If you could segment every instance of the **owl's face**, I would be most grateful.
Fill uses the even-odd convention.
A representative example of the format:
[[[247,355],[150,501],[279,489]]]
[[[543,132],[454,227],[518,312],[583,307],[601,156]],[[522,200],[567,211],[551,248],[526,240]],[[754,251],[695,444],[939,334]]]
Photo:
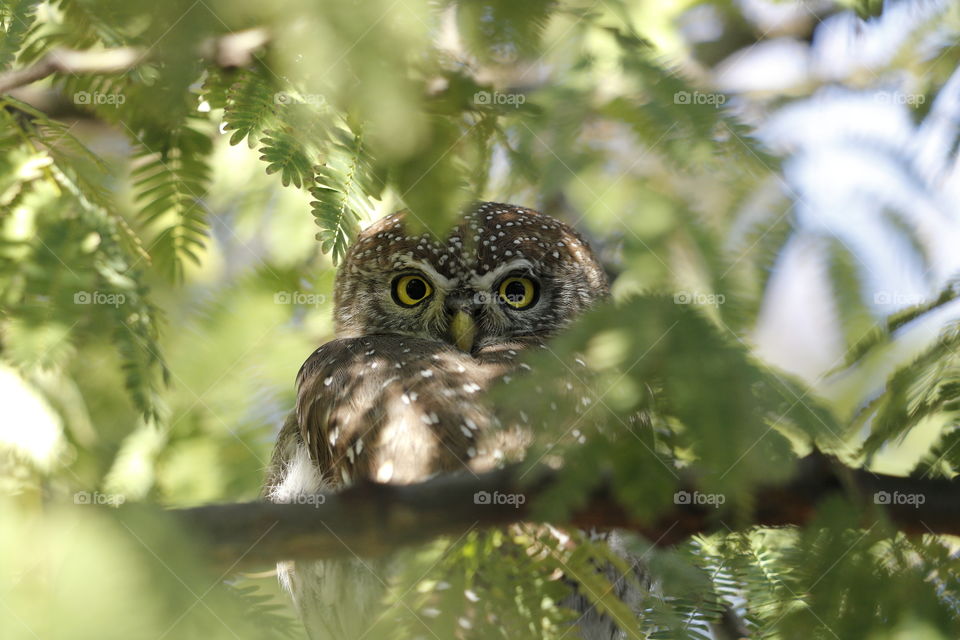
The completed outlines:
[[[482,202],[466,215],[443,242],[427,234],[409,235],[404,226],[405,212],[389,215],[363,231],[348,253],[335,282],[335,324],[339,338],[376,334],[393,334],[432,338],[447,341],[466,352],[521,337],[548,337],[567,325],[576,315],[610,293],[606,276],[589,247],[572,228],[552,217],[511,205]]]

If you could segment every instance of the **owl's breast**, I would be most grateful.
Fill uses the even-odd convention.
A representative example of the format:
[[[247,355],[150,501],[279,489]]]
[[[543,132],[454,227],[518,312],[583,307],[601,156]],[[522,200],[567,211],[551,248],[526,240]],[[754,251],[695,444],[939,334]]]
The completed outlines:
[[[438,472],[471,471],[475,473],[492,468],[502,460],[520,456],[528,438],[519,426],[501,425],[486,393],[494,383],[515,374],[524,343],[491,346],[472,356],[440,341],[376,334],[366,337],[336,340],[321,346],[304,364],[298,376],[296,419],[303,445],[324,476],[325,484],[337,485],[365,479],[378,482],[405,483],[418,482]]]

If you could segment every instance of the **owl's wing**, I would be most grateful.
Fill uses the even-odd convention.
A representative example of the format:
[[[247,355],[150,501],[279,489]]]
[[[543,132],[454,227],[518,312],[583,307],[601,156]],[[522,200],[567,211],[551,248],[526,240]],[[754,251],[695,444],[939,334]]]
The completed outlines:
[[[515,454],[523,444],[515,435],[493,429],[496,418],[484,394],[493,382],[514,368],[515,349],[494,350],[477,359],[439,341],[391,336],[371,336],[360,338],[335,340],[318,348],[302,366],[297,379],[298,394],[295,411],[285,426],[277,448],[287,448],[276,463],[297,466],[300,445],[321,476],[322,487],[335,487],[361,479],[383,482],[406,483],[420,481],[436,473],[468,469],[476,471],[491,467],[498,458]]]

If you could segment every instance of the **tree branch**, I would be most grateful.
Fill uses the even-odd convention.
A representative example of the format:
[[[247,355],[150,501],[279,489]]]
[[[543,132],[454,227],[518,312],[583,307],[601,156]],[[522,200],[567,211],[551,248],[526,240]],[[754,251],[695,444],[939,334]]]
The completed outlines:
[[[532,506],[541,495],[557,483],[562,472],[544,468],[523,477],[521,468],[511,467],[478,476],[448,476],[413,485],[361,484],[336,493],[304,498],[302,504],[243,503],[205,506],[171,511],[191,531],[206,538],[216,560],[227,566],[261,567],[279,560],[382,555],[398,548],[424,542],[442,535],[456,536],[477,527],[494,527],[520,522],[543,522]],[[869,526],[885,517],[899,530],[912,534],[960,534],[960,483],[950,480],[895,477],[847,467],[819,454],[802,459],[793,477],[783,484],[757,488],[752,515],[747,521],[710,506],[680,503],[653,521],[643,521],[632,516],[617,503],[609,485],[602,485],[585,505],[564,521],[551,524],[569,527],[632,530],[661,545],[675,544],[694,534],[718,530],[726,527],[801,525],[810,521],[823,499],[842,495],[863,509],[863,526]],[[497,504],[475,496],[523,496]]]
[[[152,57],[152,51],[133,47],[121,47],[99,51],[80,51],[60,48],[52,50],[31,66],[0,74],[0,95],[4,95],[17,88],[25,86],[59,72],[75,75],[95,73],[100,74],[115,74],[130,71]],[[250,63],[255,51],[267,43],[268,35],[264,29],[255,28],[205,40],[199,48],[198,55],[223,67],[239,67]]]

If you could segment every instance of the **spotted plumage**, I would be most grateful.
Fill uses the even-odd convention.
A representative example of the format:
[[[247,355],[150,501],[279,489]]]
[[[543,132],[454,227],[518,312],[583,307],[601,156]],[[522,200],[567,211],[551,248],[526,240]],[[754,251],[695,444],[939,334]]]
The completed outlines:
[[[590,305],[608,294],[607,280],[603,270],[582,238],[569,226],[549,216],[509,205],[486,202],[465,216],[444,241],[426,233],[411,235],[406,230],[403,212],[387,216],[368,228],[353,246],[339,272],[335,292],[334,317],[338,336],[353,337],[382,332],[446,340],[451,307],[470,303],[479,312],[479,337],[474,347],[500,343],[506,338],[552,335]],[[510,272],[533,275],[539,283],[541,300],[519,314],[497,303],[495,285]],[[385,284],[385,276],[409,272],[423,273],[438,290],[428,303],[409,309],[399,308]]]
[[[587,244],[571,227],[550,216],[512,205],[482,202],[467,213],[444,239],[412,231],[407,212],[386,216],[363,231],[349,251],[335,282],[334,317],[337,338],[314,351],[297,375],[297,404],[281,430],[265,487],[267,498],[277,501],[358,482],[413,483],[439,473],[480,472],[522,455],[530,436],[525,414],[514,424],[503,424],[485,395],[494,383],[507,384],[530,367],[519,362],[524,351],[540,345],[569,324],[575,317],[609,294],[606,275]],[[341,561],[282,565],[281,576],[291,591],[311,637],[338,640],[364,635],[363,610],[372,610],[382,567]]]

